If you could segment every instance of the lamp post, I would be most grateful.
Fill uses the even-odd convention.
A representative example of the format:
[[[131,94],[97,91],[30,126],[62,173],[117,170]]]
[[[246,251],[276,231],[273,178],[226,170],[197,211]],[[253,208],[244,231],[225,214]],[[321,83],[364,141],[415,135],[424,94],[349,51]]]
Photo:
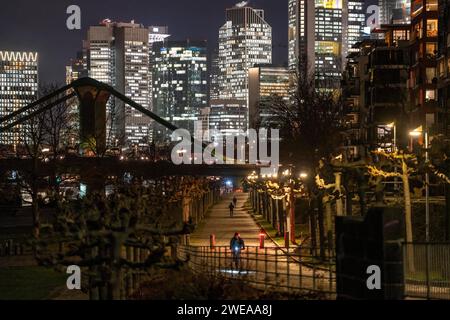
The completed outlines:
[[[289,248],[290,241],[295,242],[295,222],[294,199],[293,186],[291,180],[292,168],[290,167],[289,169],[285,170],[282,174],[285,179],[287,179],[286,187],[287,184],[287,188],[283,189],[287,192],[288,202],[285,203],[288,205],[288,212],[286,212],[286,220],[285,233],[284,231],[285,237],[285,248]]]
[[[426,197],[425,195],[426,203],[426,242],[430,242],[429,228],[430,230],[429,199],[429,175],[428,171],[426,171],[425,176],[425,187]],[[423,135],[424,135],[425,145],[425,163],[428,164],[429,162],[429,139],[428,128],[424,131],[422,127],[422,126],[418,128],[417,128],[409,133],[411,137],[419,137]]]

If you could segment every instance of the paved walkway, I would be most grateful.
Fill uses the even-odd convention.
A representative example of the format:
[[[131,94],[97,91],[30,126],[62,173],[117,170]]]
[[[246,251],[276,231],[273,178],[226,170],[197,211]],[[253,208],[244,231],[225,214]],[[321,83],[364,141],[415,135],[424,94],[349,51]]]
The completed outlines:
[[[260,229],[252,217],[249,215],[244,206],[249,196],[247,193],[236,193],[235,195],[238,200],[236,208],[234,210],[234,217],[230,217],[228,205],[232,202],[233,194],[225,196],[222,201],[221,201],[212,208],[204,221],[200,223],[196,231],[190,237],[190,244],[194,246],[209,246],[210,242],[210,235],[215,233],[217,246],[228,246],[235,232],[239,232],[244,240],[246,245],[251,246],[255,246],[259,245],[259,237]]]

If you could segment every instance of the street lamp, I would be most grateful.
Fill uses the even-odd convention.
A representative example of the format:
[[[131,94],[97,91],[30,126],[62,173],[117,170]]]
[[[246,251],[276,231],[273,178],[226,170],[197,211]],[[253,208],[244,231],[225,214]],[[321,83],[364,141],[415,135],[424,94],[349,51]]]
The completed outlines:
[[[420,137],[424,134],[425,146],[425,163],[428,164],[429,162],[429,137],[428,130],[424,131],[422,125],[409,133],[411,137],[415,138]],[[429,212],[429,175],[428,171],[426,171],[425,175],[425,179],[426,201],[426,242],[429,242],[429,225],[430,221]]]

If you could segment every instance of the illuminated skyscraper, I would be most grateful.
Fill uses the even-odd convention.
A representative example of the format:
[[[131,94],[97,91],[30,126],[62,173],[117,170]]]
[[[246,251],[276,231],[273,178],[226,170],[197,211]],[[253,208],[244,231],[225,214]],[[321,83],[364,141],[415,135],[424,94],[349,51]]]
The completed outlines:
[[[155,44],[153,48],[154,52],[153,73],[153,100],[154,112],[165,119],[181,128],[187,129],[193,134],[195,121],[197,121],[199,117],[201,109],[208,107],[207,45],[206,41],[169,41],[169,42]],[[159,125],[155,125],[155,138],[156,142],[163,142],[169,140],[170,134],[166,129]]]
[[[272,27],[266,22],[263,10],[250,7],[247,2],[242,2],[226,10],[226,23],[220,28],[219,35],[219,65],[220,69],[219,84],[219,95],[221,99],[237,99],[246,101],[248,93],[248,69],[256,65],[272,63]]]
[[[319,87],[330,88],[339,88],[340,84],[343,67],[343,62],[345,58],[343,48],[346,47],[343,36],[344,32],[343,26],[342,1],[338,0],[315,0],[315,63],[315,73]]]
[[[66,84],[70,84],[74,81],[87,76],[87,69],[86,58],[83,54],[83,52],[79,52],[76,59],[71,59],[70,63],[66,67]],[[71,98],[66,103],[68,112],[74,115],[68,118],[73,122],[69,124],[70,129],[71,128],[79,129],[79,126],[78,116],[79,112],[78,107],[79,103],[77,98]]]
[[[347,1],[337,0],[317,0],[313,1],[299,0],[289,0],[289,66],[291,70],[295,70],[299,65],[301,76],[306,76],[314,72],[317,81],[319,86],[332,89],[339,87],[341,77],[342,67],[346,57],[348,39],[354,37],[353,31],[350,35],[347,21],[350,13],[347,7],[343,11],[343,3],[347,6],[349,5]]]
[[[250,128],[257,128],[261,126],[266,127],[270,127],[274,116],[270,109],[270,104],[274,98],[287,102],[289,101],[290,77],[290,73],[288,69],[282,67],[262,66],[249,69],[249,116]]]
[[[211,100],[215,100],[219,99],[220,93],[219,83],[220,71],[220,65],[219,60],[218,51],[214,51],[211,55],[210,60],[210,75],[209,82],[210,80],[209,87],[209,99]]]
[[[288,37],[289,43],[289,70],[296,70],[299,64],[303,70],[301,70],[302,73],[306,73],[310,72],[314,65],[315,54],[314,50],[315,40],[315,29],[314,25],[315,21],[315,7],[313,1],[303,0],[289,0],[289,33]]]
[[[83,58],[83,52],[79,52],[77,55],[77,58],[71,59],[70,62],[66,67],[66,84],[69,84],[74,81],[80,78],[87,76],[87,69],[86,60],[84,56]]]
[[[24,52],[0,51],[0,117],[5,116],[37,100],[38,96],[38,53],[34,52]],[[26,137],[26,126],[22,125],[18,125],[12,130],[0,133],[0,144],[15,145],[21,143]]]
[[[153,74],[154,56],[155,52],[153,49],[154,44],[162,43],[167,40],[170,36],[169,31],[167,26],[150,26],[149,29],[149,48],[150,46],[149,54],[150,52],[149,80],[151,92],[153,92],[152,86],[153,84]],[[153,100],[151,97],[150,102],[150,109],[153,110]],[[153,133],[153,129],[151,133],[152,135]]]
[[[364,11],[364,0],[347,0],[347,6],[344,5],[344,9],[343,12],[344,16],[343,23],[343,30],[347,30],[347,32],[344,32],[345,39],[344,43],[348,43],[343,53],[344,57],[347,57],[347,53],[356,52],[358,51],[358,49],[352,48],[356,43],[362,40],[364,33],[364,28],[366,25],[366,19]]]
[[[217,100],[211,100],[208,117],[209,121],[210,138],[215,137],[215,134],[220,132],[221,135],[226,136],[236,136],[243,131],[247,131],[248,119],[248,109],[244,100],[232,99],[219,99]]]
[[[89,76],[112,86],[125,95],[145,108],[150,110],[151,90],[149,76],[150,59],[149,42],[149,29],[133,21],[129,23],[113,22],[105,20],[98,26],[89,27],[88,38],[86,42]],[[137,144],[146,145],[150,138],[150,119],[132,108],[110,98],[108,105],[108,141],[117,139],[126,145]]]

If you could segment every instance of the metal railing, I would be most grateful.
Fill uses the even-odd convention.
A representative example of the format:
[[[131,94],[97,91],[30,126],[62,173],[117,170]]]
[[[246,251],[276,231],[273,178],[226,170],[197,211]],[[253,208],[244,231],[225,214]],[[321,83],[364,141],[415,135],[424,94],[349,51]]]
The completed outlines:
[[[286,253],[277,248],[260,248],[255,246],[247,247],[241,252],[238,267],[233,261],[233,254],[228,247],[186,246],[179,246],[177,250],[178,258],[187,261],[188,265],[196,272],[231,279],[238,279],[260,289],[284,292],[314,292],[323,294],[329,298],[334,298],[336,293],[335,260],[334,256],[330,254],[324,259],[317,259],[309,254],[310,248],[303,248],[297,253]]]
[[[13,239],[8,239],[6,240],[0,240],[0,257],[17,256],[21,256],[31,254],[31,252],[28,246],[21,242],[19,242]]]
[[[405,296],[413,298],[434,299],[450,299],[450,243],[403,243],[404,266]]]

